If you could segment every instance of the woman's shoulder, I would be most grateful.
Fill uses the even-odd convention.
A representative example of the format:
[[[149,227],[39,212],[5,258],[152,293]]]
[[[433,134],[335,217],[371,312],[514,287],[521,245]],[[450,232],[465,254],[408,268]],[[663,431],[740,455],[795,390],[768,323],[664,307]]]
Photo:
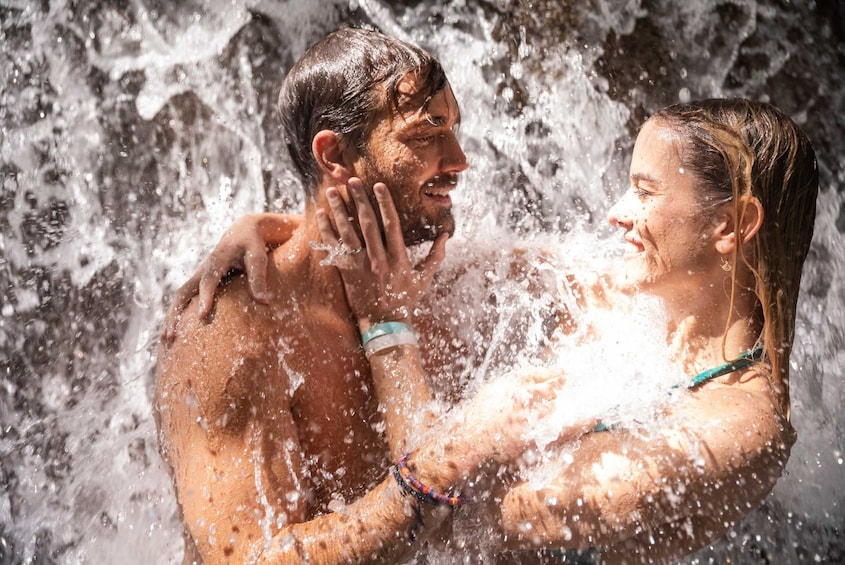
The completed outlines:
[[[728,451],[738,448],[742,451],[758,450],[764,447],[773,447],[777,444],[788,448],[792,443],[793,432],[786,416],[781,409],[782,403],[778,393],[772,382],[768,366],[761,364],[736,374],[726,381],[716,380],[705,384],[689,394],[683,405],[683,418],[691,425],[698,426],[704,434],[711,437],[715,445],[723,445]]]

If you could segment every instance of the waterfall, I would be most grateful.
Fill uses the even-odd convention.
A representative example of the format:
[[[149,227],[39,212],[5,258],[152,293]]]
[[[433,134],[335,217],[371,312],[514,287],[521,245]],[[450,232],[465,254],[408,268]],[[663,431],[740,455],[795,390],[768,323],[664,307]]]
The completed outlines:
[[[741,96],[769,101],[789,113],[811,138],[819,158],[821,181],[815,237],[805,269],[792,364],[793,423],[800,434],[786,471],[766,503],[715,544],[688,558],[689,562],[796,563],[842,558],[845,523],[845,467],[843,463],[845,383],[845,28],[845,6],[833,0],[789,4],[772,0],[648,0],[567,2],[560,0],[326,0],[50,1],[0,0],[0,285],[0,563],[176,563],[181,559],[181,530],[170,479],[158,454],[151,406],[159,328],[171,295],[237,216],[254,210],[300,211],[303,198],[282,143],[273,104],[285,72],[310,43],[342,24],[368,24],[426,47],[441,59],[463,111],[461,139],[471,165],[455,196],[461,237],[480,237],[494,222],[524,237],[577,230],[607,237],[606,210],[621,191],[636,128],[648,114],[669,103],[712,96]]]

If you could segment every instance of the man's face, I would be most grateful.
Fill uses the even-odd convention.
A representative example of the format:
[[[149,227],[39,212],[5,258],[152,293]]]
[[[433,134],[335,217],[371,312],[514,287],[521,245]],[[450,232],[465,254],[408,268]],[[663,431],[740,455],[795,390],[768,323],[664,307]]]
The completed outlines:
[[[455,229],[450,192],[456,187],[459,173],[467,168],[467,161],[456,136],[461,114],[449,83],[425,104],[416,93],[417,85],[413,75],[408,75],[399,86],[400,104],[398,113],[385,109],[383,118],[377,121],[369,136],[364,149],[356,154],[354,169],[366,187],[371,188],[375,182],[384,182],[389,188],[401,220],[406,246],[433,240],[441,233],[453,234]]]

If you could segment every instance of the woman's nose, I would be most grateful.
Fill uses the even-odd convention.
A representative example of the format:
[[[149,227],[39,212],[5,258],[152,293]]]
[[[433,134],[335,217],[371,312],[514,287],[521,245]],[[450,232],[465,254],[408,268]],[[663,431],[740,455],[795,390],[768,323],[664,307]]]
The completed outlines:
[[[627,200],[628,190],[614,205],[612,205],[608,212],[608,220],[613,227],[623,227],[630,224],[630,218],[628,212]]]

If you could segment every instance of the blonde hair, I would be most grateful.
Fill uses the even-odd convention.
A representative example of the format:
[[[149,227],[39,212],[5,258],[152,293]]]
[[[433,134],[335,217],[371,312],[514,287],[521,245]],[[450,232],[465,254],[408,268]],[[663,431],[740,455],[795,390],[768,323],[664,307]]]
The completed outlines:
[[[736,225],[741,225],[750,195],[757,198],[763,207],[763,223],[752,243],[752,253],[747,254],[742,245],[737,245],[732,258],[734,267],[740,260],[754,275],[754,292],[758,299],[763,328],[759,339],[764,347],[764,360],[771,364],[773,381],[782,388],[783,412],[789,417],[789,359],[792,347],[802,267],[812,240],[818,184],[818,170],[814,151],[808,139],[794,121],[770,104],[742,99],[711,99],[670,106],[661,110],[651,118],[672,129],[685,149],[684,166],[698,179],[704,202],[732,202]],[[736,269],[732,269],[731,303],[737,292]]]

